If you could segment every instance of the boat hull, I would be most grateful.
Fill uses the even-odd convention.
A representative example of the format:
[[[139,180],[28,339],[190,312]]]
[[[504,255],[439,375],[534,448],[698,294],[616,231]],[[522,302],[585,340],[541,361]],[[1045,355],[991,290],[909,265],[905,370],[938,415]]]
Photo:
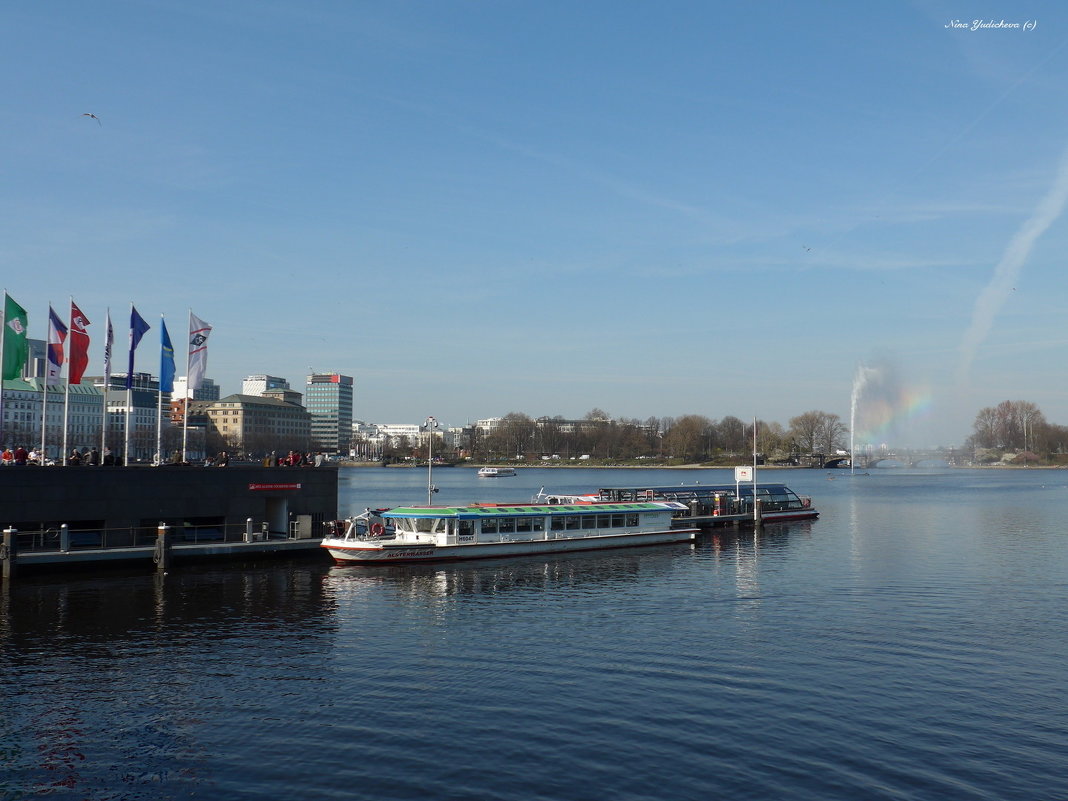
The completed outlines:
[[[437,545],[429,543],[380,543],[333,539],[326,539],[321,544],[339,564],[369,564],[374,565],[419,562],[464,560],[586,551],[667,544],[692,541],[697,533],[696,529],[691,528],[628,534],[567,538],[556,538],[456,545]]]

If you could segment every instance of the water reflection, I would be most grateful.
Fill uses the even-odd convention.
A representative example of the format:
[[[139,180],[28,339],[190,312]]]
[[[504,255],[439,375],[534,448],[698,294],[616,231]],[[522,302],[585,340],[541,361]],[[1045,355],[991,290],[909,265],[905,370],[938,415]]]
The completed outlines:
[[[95,579],[65,576],[23,579],[7,593],[0,594],[0,644],[13,645],[12,660],[46,641],[53,652],[61,652],[75,642],[79,649],[112,648],[162,634],[174,634],[184,637],[194,630],[199,637],[223,636],[229,631],[251,627],[282,630],[293,625],[317,628],[329,627],[332,611],[329,599],[324,596],[320,576],[325,568],[319,564],[297,563],[226,570],[188,569],[166,575],[109,575]]]
[[[525,557],[503,560],[488,560],[443,564],[380,566],[334,566],[324,578],[326,593],[336,598],[353,599],[386,585],[399,595],[414,599],[464,597],[494,597],[536,589],[540,591],[566,589],[577,592],[595,585],[629,584],[637,581],[644,573],[664,571],[679,554],[680,548],[666,546],[581,554],[563,554],[539,558]],[[684,545],[681,552],[688,553]]]

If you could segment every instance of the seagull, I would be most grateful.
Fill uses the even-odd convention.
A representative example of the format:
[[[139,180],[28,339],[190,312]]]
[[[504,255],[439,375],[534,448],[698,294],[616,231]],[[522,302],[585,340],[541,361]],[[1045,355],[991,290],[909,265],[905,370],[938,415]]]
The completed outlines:
[[[92,113],[84,113],[80,116],[86,116],[97,121],[99,126],[100,125],[101,125],[100,119],[94,114]]]

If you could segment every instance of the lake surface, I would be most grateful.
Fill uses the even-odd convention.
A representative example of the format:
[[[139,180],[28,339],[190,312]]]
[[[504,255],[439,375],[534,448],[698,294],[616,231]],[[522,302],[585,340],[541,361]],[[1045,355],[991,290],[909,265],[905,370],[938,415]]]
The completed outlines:
[[[872,471],[870,475],[797,470],[759,472],[761,482],[781,482],[813,498],[820,520],[703,537],[698,543],[585,554],[404,567],[340,567],[314,560],[175,569],[168,575],[23,577],[0,602],[0,800],[41,797],[81,799],[613,799],[1068,799],[1068,472],[1059,470]],[[513,478],[478,479],[472,469],[435,469],[436,502],[527,499],[542,487],[558,493],[643,484],[734,483],[731,471],[531,469]],[[425,469],[342,469],[340,494],[347,509],[426,501]]]

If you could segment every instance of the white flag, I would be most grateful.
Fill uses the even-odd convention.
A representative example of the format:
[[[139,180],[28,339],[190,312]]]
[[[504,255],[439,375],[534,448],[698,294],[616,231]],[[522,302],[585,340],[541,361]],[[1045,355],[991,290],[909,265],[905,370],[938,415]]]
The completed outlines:
[[[212,328],[209,324],[190,313],[190,324],[187,381],[187,398],[194,398],[194,392],[202,382],[206,371],[207,357],[207,342]]]
[[[112,323],[110,317],[110,308],[107,312],[106,325],[104,360],[104,388],[105,396],[110,384],[110,380],[112,369],[112,351],[114,339],[114,335]]]

